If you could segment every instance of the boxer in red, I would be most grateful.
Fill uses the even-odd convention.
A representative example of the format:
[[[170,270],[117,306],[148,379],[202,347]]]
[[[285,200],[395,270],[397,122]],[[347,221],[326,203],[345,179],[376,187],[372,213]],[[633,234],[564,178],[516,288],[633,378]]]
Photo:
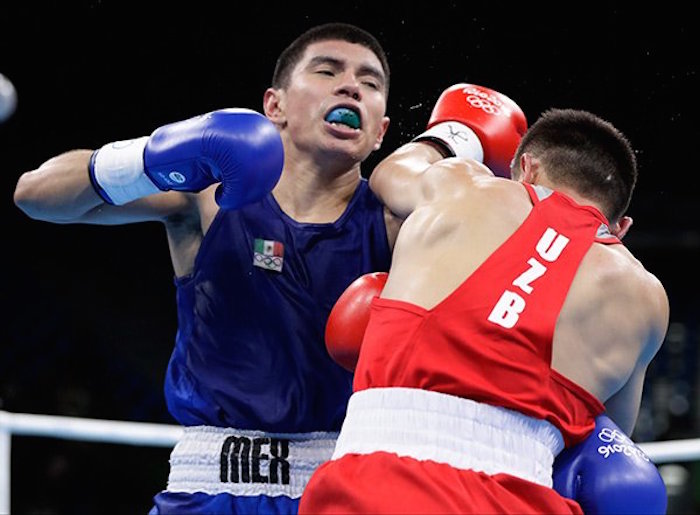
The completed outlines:
[[[355,512],[368,513],[583,513],[654,513],[665,511],[665,491],[655,466],[643,458],[618,462],[598,454],[597,435],[630,433],[637,417],[645,371],[663,342],[669,319],[668,299],[661,283],[619,242],[630,221],[624,217],[637,179],[636,161],[629,142],[612,124],[588,112],[568,109],[549,109],[525,133],[524,114],[509,98],[486,88],[463,84],[448,89],[437,102],[427,133],[388,156],[373,172],[369,185],[390,210],[403,220],[386,283],[360,278],[377,293],[371,302],[354,304],[342,295],[331,315],[327,345],[347,363],[352,345],[332,332],[333,317],[354,318],[357,310],[370,309],[366,331],[352,331],[363,336],[354,379],[354,391],[332,459],[315,471],[303,495],[299,511],[305,513]],[[639,487],[632,496],[622,485],[626,481]],[[450,157],[430,165],[439,151]]]

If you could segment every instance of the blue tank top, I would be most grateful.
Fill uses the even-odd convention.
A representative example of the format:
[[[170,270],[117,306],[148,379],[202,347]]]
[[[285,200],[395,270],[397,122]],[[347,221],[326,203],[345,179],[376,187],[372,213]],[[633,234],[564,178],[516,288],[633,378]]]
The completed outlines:
[[[179,329],[165,379],[165,396],[171,414],[183,425],[207,425],[278,432],[339,431],[344,417],[347,401],[352,391],[352,375],[331,360],[326,350],[324,341],[325,323],[335,301],[354,279],[365,273],[389,270],[390,255],[382,206],[363,178],[342,216],[335,223],[315,224],[298,223],[284,213],[271,194],[259,202],[237,210],[218,212],[203,240],[190,275],[176,279]]]

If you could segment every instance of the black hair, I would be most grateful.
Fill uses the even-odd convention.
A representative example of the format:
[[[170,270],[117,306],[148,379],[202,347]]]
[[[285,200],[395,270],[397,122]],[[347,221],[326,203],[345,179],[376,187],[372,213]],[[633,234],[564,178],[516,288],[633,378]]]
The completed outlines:
[[[572,109],[549,109],[531,126],[522,139],[516,152],[514,163],[516,167],[521,155],[526,152],[543,162],[547,175],[553,182],[573,188],[582,195],[599,203],[605,215],[612,222],[622,216],[629,206],[638,174],[635,154],[627,137],[609,122],[587,111]]]
[[[301,34],[288,46],[282,52],[277,60],[272,79],[272,88],[283,88],[288,86],[292,71],[303,55],[309,45],[320,41],[339,40],[361,45],[372,51],[380,61],[385,77],[385,91],[388,97],[390,70],[387,57],[383,48],[377,39],[367,31],[351,24],[335,22],[315,26]]]

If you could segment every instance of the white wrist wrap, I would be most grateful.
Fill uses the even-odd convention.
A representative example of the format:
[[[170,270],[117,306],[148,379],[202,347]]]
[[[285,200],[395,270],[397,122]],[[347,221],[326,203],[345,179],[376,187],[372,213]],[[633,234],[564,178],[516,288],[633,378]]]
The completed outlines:
[[[415,138],[413,141],[430,140],[437,141],[450,150],[455,157],[461,157],[473,159],[482,163],[484,158],[483,148],[479,139],[472,129],[459,122],[451,121],[438,123]]]
[[[161,191],[149,178],[145,173],[143,156],[148,136],[135,139],[119,141],[107,144],[100,148],[94,157],[93,170],[95,180],[109,197],[115,205],[122,205],[138,198],[144,197]]]

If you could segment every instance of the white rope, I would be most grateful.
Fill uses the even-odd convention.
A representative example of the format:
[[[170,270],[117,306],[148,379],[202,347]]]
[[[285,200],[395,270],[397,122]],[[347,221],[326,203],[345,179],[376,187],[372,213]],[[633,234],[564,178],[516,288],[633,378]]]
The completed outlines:
[[[177,425],[78,418],[74,417],[11,413],[0,410],[0,513],[10,513],[10,455],[12,435],[42,437],[144,446],[173,447],[183,433],[183,428]],[[700,438],[658,442],[649,442],[637,444],[655,464],[694,461],[700,460]]]
[[[679,462],[696,461],[700,460],[700,437],[693,439],[683,439],[667,441],[640,443],[637,444],[652,461],[656,464],[672,462]]]
[[[18,414],[0,411],[0,432],[8,432],[15,435],[60,438],[64,439],[147,446],[173,447],[183,432],[183,427],[175,425],[78,418],[73,417],[25,414]]]
[[[11,413],[0,410],[0,514],[9,514],[11,505],[10,497],[11,487],[10,475],[11,443],[11,435],[56,438],[75,440],[144,446],[173,447],[185,430],[180,426],[175,425],[78,418],[74,417]]]

